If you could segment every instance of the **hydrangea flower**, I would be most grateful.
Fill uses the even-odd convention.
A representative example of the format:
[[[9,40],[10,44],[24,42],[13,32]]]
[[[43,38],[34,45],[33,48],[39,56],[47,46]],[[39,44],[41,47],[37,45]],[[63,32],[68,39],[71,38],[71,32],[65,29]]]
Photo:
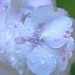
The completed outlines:
[[[25,67],[29,67],[27,68],[32,71],[34,74],[39,75],[48,75],[52,74],[55,70],[58,70],[60,72],[64,71],[66,68],[68,64],[68,59],[72,57],[72,52],[74,49],[74,40],[71,34],[73,31],[73,27],[72,29],[73,22],[72,18],[69,17],[68,12],[63,9],[55,7],[50,4],[49,0],[43,0],[47,2],[43,2],[39,0],[40,4],[36,2],[38,1],[33,0],[32,2],[28,0],[28,1],[23,0],[19,0],[15,7],[14,5],[17,0],[11,0],[13,1],[5,0],[6,1],[1,0],[2,2],[0,6],[0,36],[1,34],[0,41],[0,60],[3,62],[10,64],[12,67],[17,69],[19,73],[19,74],[23,74]],[[24,6],[26,2],[27,4],[28,5]],[[5,7],[8,6],[7,8]]]

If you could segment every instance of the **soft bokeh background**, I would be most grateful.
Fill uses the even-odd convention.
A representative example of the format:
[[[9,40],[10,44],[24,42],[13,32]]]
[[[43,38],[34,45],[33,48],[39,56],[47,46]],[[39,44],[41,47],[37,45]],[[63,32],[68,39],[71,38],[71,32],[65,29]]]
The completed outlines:
[[[71,17],[75,18],[75,0],[57,0],[57,6],[60,7],[61,7],[67,10],[69,13]],[[73,53],[73,57],[70,59],[69,64],[67,68],[64,72],[65,73],[61,75],[75,75],[75,50]],[[73,27],[74,31],[72,35],[74,38],[75,40],[75,24]]]

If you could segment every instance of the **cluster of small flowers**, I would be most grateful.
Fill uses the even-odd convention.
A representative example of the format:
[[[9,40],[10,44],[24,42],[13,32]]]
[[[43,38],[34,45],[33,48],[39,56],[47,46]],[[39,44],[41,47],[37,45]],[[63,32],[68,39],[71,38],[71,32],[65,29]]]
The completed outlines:
[[[73,31],[72,25],[74,24],[72,18],[70,18],[68,12],[63,9],[59,8],[53,6],[52,1],[48,0],[0,0],[0,61],[3,61],[5,64],[6,62],[8,63],[14,68],[15,68],[18,70],[19,74],[23,74],[24,71],[26,66],[27,66],[29,70],[31,70],[34,74],[39,75],[48,75],[52,74],[55,70],[59,70],[57,71],[60,72],[64,71],[68,64],[68,59],[72,57],[72,52],[74,49],[74,40],[71,35],[71,34]]]

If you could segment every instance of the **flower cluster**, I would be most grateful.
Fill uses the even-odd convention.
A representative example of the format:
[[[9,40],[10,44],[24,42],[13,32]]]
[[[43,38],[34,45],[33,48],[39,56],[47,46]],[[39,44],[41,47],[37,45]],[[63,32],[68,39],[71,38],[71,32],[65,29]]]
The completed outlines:
[[[34,74],[39,75],[49,75],[53,73],[56,69],[59,73],[60,72],[64,71],[68,64],[68,59],[72,57],[72,52],[74,49],[74,40],[71,35],[72,31],[73,33],[73,27],[72,29],[73,21],[71,17],[70,19],[68,12],[63,9],[55,7],[51,4],[49,0],[31,0],[33,1],[27,0],[0,0],[0,61],[6,62],[10,64],[12,67],[17,69],[19,73],[19,74],[23,74],[25,67],[27,66],[29,70],[31,70]]]

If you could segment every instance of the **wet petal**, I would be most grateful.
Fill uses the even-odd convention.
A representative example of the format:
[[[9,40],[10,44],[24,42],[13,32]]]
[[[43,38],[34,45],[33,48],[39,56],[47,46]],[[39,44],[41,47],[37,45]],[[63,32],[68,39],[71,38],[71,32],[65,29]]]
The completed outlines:
[[[20,54],[22,57],[21,56],[22,60],[24,57],[24,60],[27,55],[27,54],[31,53],[30,52],[33,48],[32,44],[30,42],[26,41],[25,43],[21,44],[16,43],[15,45],[16,51],[15,51],[17,56],[18,55]]]
[[[75,47],[74,43],[74,39],[71,37],[70,36],[68,43],[67,44],[67,48],[65,48],[69,51],[73,51],[74,49],[74,45]]]
[[[5,9],[2,4],[1,6],[0,4],[0,32],[5,26],[5,18],[6,16]]]
[[[0,3],[4,6],[9,6],[11,1],[12,0],[0,0]]]
[[[63,16],[68,14],[67,11],[66,11],[63,9],[55,7],[48,5],[44,5],[46,6],[40,6],[33,10],[30,14],[30,16],[34,17],[35,18],[36,18],[40,25],[41,24],[47,23],[58,17]]]
[[[27,57],[27,64],[30,70],[37,75],[48,75],[52,73],[53,71],[54,69],[55,71],[57,61],[56,60],[55,52],[46,45],[44,44],[41,46],[39,45],[33,49]]]
[[[27,18],[24,24],[25,28],[26,35],[27,33],[30,37],[33,36],[33,32],[34,33],[38,30],[37,27],[38,29],[38,24],[36,20],[36,19],[30,17],[28,18]]]
[[[69,34],[68,36],[66,35],[65,34],[68,29],[72,26],[72,20],[68,17],[67,17],[63,16],[65,17],[60,17],[51,22],[47,25],[45,25],[44,29],[43,27],[43,32],[41,38],[44,38],[45,41],[49,46],[53,48],[57,48],[61,47],[66,43],[68,42]],[[71,35],[71,30],[70,33]]]
[[[58,68],[60,72],[64,71],[66,68],[68,64],[68,52],[65,50],[64,49],[61,53],[61,54],[58,59]],[[62,67],[62,68],[61,69],[61,67]]]

